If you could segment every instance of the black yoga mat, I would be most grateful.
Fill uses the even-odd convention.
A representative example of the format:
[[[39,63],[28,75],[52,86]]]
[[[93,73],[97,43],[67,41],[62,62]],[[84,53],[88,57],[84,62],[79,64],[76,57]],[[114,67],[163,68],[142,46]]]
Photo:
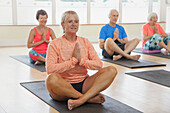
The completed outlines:
[[[32,93],[46,103],[58,111],[62,113],[95,113],[141,113],[141,112],[129,106],[118,101],[107,96],[105,96],[106,98],[106,102],[102,104],[94,104],[86,103],[83,105],[77,108],[70,111],[68,110],[67,106],[67,102],[59,102],[52,99],[49,94],[45,86],[45,82],[43,81],[37,81],[33,82],[29,82],[21,83],[21,85]]]
[[[140,78],[145,80],[153,82],[159,84],[170,87],[170,71],[160,70],[151,70],[153,71],[148,71],[136,72],[126,73],[126,74]]]
[[[31,63],[30,64],[29,57],[28,55],[20,55],[18,56],[10,56],[10,57],[15,59],[29,66],[42,72],[45,72],[46,71],[45,66],[45,64],[37,65],[35,65]]]
[[[101,60],[112,63],[116,64],[130,68],[136,68],[149,67],[162,66],[166,66],[166,64],[162,64],[153,62],[140,59],[137,61],[131,60],[124,58],[120,59],[116,61],[112,61],[114,60],[107,58],[102,57],[104,56],[99,56]]]
[[[133,52],[140,53],[150,55],[159,57],[166,58],[170,59],[170,55],[163,55],[163,53],[146,53],[142,52],[142,48],[137,48],[132,51]]]

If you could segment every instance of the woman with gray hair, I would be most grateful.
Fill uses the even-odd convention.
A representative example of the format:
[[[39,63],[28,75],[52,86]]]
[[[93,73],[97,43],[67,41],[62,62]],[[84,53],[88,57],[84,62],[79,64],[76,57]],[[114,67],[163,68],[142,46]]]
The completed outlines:
[[[161,26],[157,23],[158,17],[156,13],[153,12],[149,14],[147,20],[148,18],[148,23],[145,24],[142,29],[143,33],[143,35],[142,46],[143,50],[161,50],[163,47],[166,51],[162,54],[167,55],[168,55],[169,52],[170,54],[170,37],[165,32]]]

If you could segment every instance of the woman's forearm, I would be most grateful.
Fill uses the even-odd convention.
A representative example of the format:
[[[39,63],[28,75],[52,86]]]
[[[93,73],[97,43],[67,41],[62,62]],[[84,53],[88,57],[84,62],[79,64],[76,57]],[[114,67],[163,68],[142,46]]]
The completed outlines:
[[[26,47],[30,48],[34,47],[44,42],[42,39],[41,41],[40,41],[33,43],[28,44],[28,46]]]

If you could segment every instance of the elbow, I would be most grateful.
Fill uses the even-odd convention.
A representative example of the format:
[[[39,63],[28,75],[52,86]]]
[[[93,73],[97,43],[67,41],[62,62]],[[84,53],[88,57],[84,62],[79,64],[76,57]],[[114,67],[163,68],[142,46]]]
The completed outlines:
[[[147,41],[147,39],[145,38],[142,39],[145,41]]]
[[[49,67],[48,65],[46,68],[46,70],[47,74],[51,74],[52,72]]]
[[[145,37],[143,37],[143,40],[146,41],[148,39]]]
[[[103,64],[101,60],[99,63],[99,68],[100,70],[103,66]]]
[[[31,48],[30,44],[27,44],[27,47],[28,49]]]
[[[104,45],[103,44],[99,44],[100,49],[103,49],[104,47]]]
[[[143,33],[143,38],[141,38],[145,41],[148,40],[148,38],[147,40],[148,36],[144,34]]]
[[[101,50],[102,49],[105,48],[103,46],[99,46]]]
[[[27,45],[28,50],[29,48],[31,47]]]
[[[48,75],[52,73],[48,70],[46,70],[46,71]]]
[[[55,67],[54,64],[51,63],[50,65],[50,63],[46,61],[46,70],[47,74],[58,73],[56,69],[55,71]]]

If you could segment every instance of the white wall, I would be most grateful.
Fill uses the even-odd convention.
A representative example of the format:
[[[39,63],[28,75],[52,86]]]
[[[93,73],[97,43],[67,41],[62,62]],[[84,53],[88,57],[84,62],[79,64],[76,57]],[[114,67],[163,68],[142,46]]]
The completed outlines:
[[[170,3],[166,5],[166,12],[164,12],[166,15],[166,32],[170,33]]]
[[[6,26],[2,25],[1,27],[0,25],[0,46],[19,46],[26,45],[26,44],[29,34],[30,30],[35,26],[25,26],[27,25],[19,26]],[[78,32],[78,36],[82,36],[89,39],[91,43],[92,42],[98,42],[99,33],[101,28],[104,24],[103,25],[99,25],[95,24],[97,25],[80,25],[79,31]],[[120,24],[123,25],[127,33],[129,39],[137,38],[141,39],[141,30],[144,23],[140,23],[136,24]],[[59,37],[63,35],[61,26],[54,26],[50,25],[52,26],[48,26],[54,30],[56,37]],[[162,26],[164,30],[165,28],[165,23],[163,22],[159,24],[163,25]]]

